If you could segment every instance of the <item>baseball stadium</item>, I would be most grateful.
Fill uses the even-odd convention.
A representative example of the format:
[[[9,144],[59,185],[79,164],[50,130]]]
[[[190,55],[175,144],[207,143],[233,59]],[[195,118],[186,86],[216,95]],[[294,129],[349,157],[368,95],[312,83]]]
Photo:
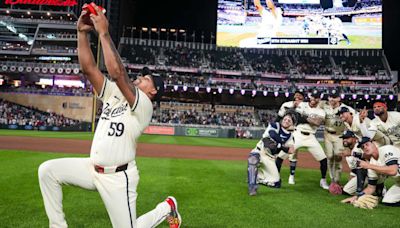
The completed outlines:
[[[152,2],[138,0],[0,0],[0,172],[0,227],[271,227],[398,227],[400,206],[400,84],[398,80],[400,47],[397,38],[399,1],[389,0],[234,0]]]

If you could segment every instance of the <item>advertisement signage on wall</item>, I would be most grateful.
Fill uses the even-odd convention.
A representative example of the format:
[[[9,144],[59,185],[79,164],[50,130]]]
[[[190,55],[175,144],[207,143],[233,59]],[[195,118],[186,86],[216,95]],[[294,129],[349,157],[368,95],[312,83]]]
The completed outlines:
[[[212,137],[218,137],[218,129],[199,128],[197,128],[191,127],[193,128],[186,128],[185,131],[185,135],[188,136],[195,136]]]
[[[174,127],[170,127],[156,126],[148,126],[144,131],[145,134],[150,134],[167,135],[174,135],[175,133]]]

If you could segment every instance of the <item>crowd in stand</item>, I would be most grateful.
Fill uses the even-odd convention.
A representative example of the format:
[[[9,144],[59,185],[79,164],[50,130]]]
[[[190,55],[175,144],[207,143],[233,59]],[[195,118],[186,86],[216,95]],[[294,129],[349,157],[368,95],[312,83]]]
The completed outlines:
[[[52,86],[48,86],[44,87],[37,85],[28,85],[16,87],[11,85],[7,86],[2,86],[1,89],[4,92],[11,92],[24,93],[43,94],[56,95],[77,96],[91,96],[92,92],[90,87],[83,88],[77,87],[68,87]]]
[[[152,123],[175,124],[200,125],[220,126],[241,127],[249,127],[262,126],[254,111],[254,107],[232,106],[217,105],[213,106],[209,105],[204,105],[185,103],[165,103],[163,101],[158,109],[154,104],[155,110],[153,114]]]
[[[343,76],[357,75],[364,76],[379,76],[379,71],[385,72],[386,68],[383,64],[380,56],[356,57],[350,57],[306,56],[279,56],[275,54],[267,54],[260,53],[256,50],[248,50],[234,49],[208,50],[192,49],[179,46],[175,47],[159,47],[121,44],[120,48],[121,54],[129,63],[152,65],[160,65],[199,68],[200,66],[205,67],[211,70],[226,70],[247,72],[247,71],[283,74],[290,74],[290,70],[296,70],[300,75],[333,75],[333,69],[342,70]],[[390,80],[389,76],[383,80]],[[336,66],[332,65],[334,62]]]
[[[76,125],[80,123],[79,121],[64,117],[63,115],[59,115],[53,112],[44,112],[37,109],[33,107],[27,107],[23,106],[0,99],[0,124],[9,125],[27,126],[38,127],[67,127]]]

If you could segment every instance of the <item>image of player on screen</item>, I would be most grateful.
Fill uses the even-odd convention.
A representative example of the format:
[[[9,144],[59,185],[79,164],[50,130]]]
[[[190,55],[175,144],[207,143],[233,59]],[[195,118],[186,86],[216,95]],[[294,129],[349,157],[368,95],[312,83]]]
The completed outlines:
[[[259,25],[258,31],[257,34],[257,44],[263,44],[270,41],[271,37],[275,37],[277,36],[277,32],[282,23],[283,19],[283,15],[282,17],[283,12],[281,8],[275,6],[275,5],[272,0],[266,0],[267,7],[265,7],[261,5],[260,0],[254,0],[254,4],[262,19]]]

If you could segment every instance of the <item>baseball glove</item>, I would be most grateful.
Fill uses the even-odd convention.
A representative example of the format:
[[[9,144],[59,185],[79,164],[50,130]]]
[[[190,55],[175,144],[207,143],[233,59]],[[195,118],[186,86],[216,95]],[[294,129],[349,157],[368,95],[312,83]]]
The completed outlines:
[[[380,199],[376,196],[370,195],[363,195],[353,202],[354,207],[356,207],[366,209],[374,209],[378,204],[378,199]]]
[[[342,193],[342,188],[338,183],[334,182],[332,182],[329,186],[329,192],[333,195],[341,195]]]
[[[268,137],[263,138],[262,140],[264,147],[265,148],[270,149],[272,151],[276,151],[277,149],[278,144],[273,140]]]

